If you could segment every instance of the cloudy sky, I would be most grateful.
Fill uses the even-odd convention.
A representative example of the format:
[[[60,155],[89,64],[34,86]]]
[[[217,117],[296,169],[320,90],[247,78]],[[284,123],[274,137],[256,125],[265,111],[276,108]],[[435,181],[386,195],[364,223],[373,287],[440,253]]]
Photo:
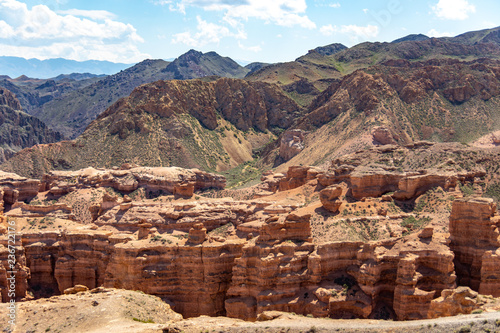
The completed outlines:
[[[116,62],[134,63],[147,58],[167,59],[176,57],[190,49],[213,51],[240,61],[280,62],[293,60],[313,48],[337,42],[350,46],[365,41],[389,41],[413,33],[421,33],[431,36],[452,36],[468,31],[499,26],[500,0],[323,0],[46,0],[0,0],[0,55],[44,59],[57,57],[78,60],[106,60]]]

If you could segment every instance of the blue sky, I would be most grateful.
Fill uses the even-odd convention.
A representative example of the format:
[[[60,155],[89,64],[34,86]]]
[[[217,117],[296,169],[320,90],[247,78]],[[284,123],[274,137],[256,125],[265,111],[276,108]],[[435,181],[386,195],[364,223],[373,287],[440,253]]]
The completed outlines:
[[[452,36],[468,31],[477,30],[499,26],[500,0],[364,0],[360,1],[326,0],[46,0],[0,0],[0,55],[17,56],[42,59],[61,57],[76,60],[105,60],[117,62],[134,63],[147,58],[164,59],[174,58],[192,48],[204,52],[213,51],[236,60],[272,62],[290,61],[306,53],[309,49],[337,42],[350,46],[365,41],[389,41],[413,33],[422,33],[432,37]]]

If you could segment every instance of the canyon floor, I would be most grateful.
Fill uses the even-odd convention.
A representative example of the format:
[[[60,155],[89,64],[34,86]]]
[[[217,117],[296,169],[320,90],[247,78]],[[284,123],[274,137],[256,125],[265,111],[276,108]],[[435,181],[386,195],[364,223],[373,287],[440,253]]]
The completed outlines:
[[[267,332],[380,332],[500,332],[500,300],[488,300],[487,311],[480,313],[433,319],[400,322],[387,320],[341,319],[316,318],[277,311],[266,312],[267,320],[252,322],[232,318],[203,316],[186,319],[172,311],[169,306],[156,297],[135,291],[102,288],[97,292],[83,292],[72,295],[55,296],[47,299],[20,303],[18,309],[17,328],[11,331],[5,328],[2,332],[80,332],[84,333],[127,332],[153,333],[160,332],[182,332],[189,333],[212,332],[242,332],[246,333]],[[9,327],[6,321],[7,313],[7,304],[0,304],[0,326]]]

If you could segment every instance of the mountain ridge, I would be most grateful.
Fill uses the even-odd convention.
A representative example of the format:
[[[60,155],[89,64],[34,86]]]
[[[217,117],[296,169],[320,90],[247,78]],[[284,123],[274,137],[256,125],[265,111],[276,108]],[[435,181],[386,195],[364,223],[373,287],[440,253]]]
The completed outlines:
[[[84,73],[88,72],[97,75],[103,74],[108,75],[118,72],[133,65],[134,64],[117,63],[106,61],[92,60],[82,61],[78,61],[60,58],[41,60],[35,58],[27,59],[19,57],[5,56],[0,56],[0,73],[15,78],[24,75],[32,78],[47,79],[55,77],[62,74],[79,73]]]

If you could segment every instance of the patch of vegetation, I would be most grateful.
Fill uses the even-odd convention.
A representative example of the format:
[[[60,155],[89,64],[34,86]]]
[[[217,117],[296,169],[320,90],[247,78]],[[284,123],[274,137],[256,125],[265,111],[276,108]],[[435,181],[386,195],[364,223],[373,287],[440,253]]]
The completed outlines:
[[[229,234],[228,230],[234,225],[230,222],[217,228],[211,231],[210,233],[213,234],[221,236],[226,236]]]
[[[114,196],[123,197],[123,194],[120,192],[111,187],[106,187],[106,193],[107,191],[110,195]]]
[[[496,202],[500,202],[500,182],[496,182],[491,184],[486,188],[485,195],[494,199],[495,199]]]
[[[257,160],[252,160],[241,164],[234,168],[226,171],[222,173],[226,178],[227,184],[226,188],[236,188],[244,186],[251,182],[255,180],[260,180],[261,175],[263,170],[258,165]]]
[[[172,244],[172,241],[164,238],[159,235],[156,235],[149,239],[150,242],[161,242],[162,244],[169,243],[167,244]]]
[[[475,193],[473,188],[472,186],[467,184],[463,185],[464,184],[459,183],[459,187],[465,197],[467,197],[473,195]]]
[[[419,219],[418,219],[413,216],[410,216],[406,218],[401,222],[400,226],[407,229],[404,233],[403,231],[403,236],[405,236],[409,234],[414,231],[418,230],[424,227],[427,223],[431,221],[431,217],[423,217]]]
[[[135,321],[143,323],[156,323],[151,319],[150,318],[146,320],[139,319],[135,317],[131,318]]]

